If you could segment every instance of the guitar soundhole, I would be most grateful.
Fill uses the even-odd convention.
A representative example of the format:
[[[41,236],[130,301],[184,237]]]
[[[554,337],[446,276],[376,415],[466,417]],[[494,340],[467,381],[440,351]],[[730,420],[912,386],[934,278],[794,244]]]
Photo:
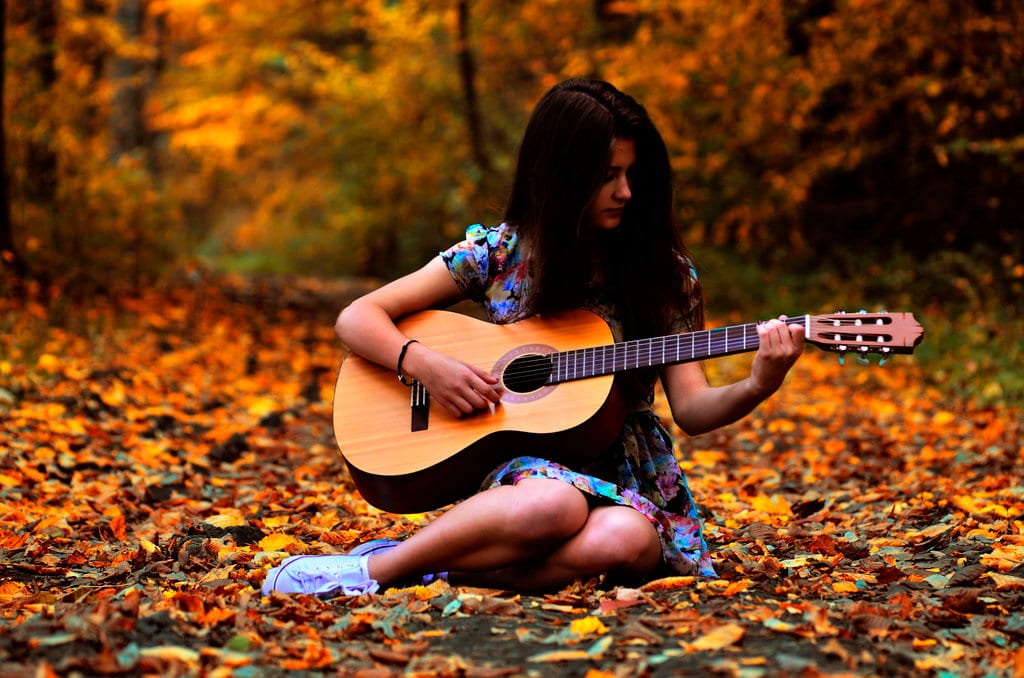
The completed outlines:
[[[543,355],[531,354],[518,357],[508,364],[504,372],[502,381],[506,389],[515,393],[530,393],[536,391],[546,385],[552,371],[552,366],[550,358]]]

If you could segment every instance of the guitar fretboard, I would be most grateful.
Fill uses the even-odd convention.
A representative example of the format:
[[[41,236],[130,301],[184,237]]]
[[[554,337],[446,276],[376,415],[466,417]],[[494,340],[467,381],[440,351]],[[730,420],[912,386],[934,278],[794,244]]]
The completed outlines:
[[[552,371],[549,383],[557,383],[605,375],[629,370],[689,362],[708,358],[754,351],[760,346],[756,323],[745,324],[688,333],[620,342],[610,345],[563,351],[551,355]],[[807,316],[786,319],[788,324],[806,324]]]

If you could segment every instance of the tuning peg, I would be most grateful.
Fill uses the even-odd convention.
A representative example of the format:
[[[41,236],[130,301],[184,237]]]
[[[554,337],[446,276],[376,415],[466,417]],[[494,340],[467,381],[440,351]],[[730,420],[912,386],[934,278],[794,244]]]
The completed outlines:
[[[869,365],[870,361],[867,356],[858,354],[857,357],[857,362],[862,365]]]
[[[845,353],[841,352],[838,355],[838,361],[840,366],[846,365],[845,364]]]
[[[878,363],[879,367],[884,367],[888,361],[888,358],[885,356],[881,356],[879,359]]]

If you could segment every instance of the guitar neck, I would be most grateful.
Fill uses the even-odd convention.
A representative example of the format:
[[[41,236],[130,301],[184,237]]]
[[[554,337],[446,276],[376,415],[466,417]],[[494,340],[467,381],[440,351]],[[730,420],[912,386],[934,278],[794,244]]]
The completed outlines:
[[[553,384],[633,370],[681,363],[754,351],[759,348],[758,323],[748,323],[739,325],[645,339],[631,340],[608,345],[563,351],[551,355],[552,371],[549,382]],[[787,319],[787,324],[796,324],[808,327],[810,316],[799,316]]]

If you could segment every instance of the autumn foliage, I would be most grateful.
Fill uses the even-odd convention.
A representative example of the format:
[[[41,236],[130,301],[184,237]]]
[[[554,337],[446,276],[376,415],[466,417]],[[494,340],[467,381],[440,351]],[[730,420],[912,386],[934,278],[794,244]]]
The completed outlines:
[[[680,0],[451,0],[0,0],[4,23],[0,254],[0,675],[278,675],[301,670],[349,675],[849,675],[1024,676],[1024,503],[1022,473],[1024,234],[1024,8],[1015,0]],[[430,517],[383,514],[361,500],[334,448],[330,399],[342,351],[330,330],[334,315],[362,286],[349,276],[387,278],[408,270],[460,236],[466,225],[499,216],[524,118],[546,87],[578,74],[607,78],[643,101],[664,133],[677,177],[677,218],[700,261],[711,317],[723,325],[781,313],[884,308],[918,313],[927,337],[914,355],[869,368],[809,350],[780,394],[739,425],[679,443],[678,455],[701,507],[719,579],[666,578],[633,589],[594,579],[542,597],[433,584],[358,598],[262,597],[258,589],[267,569],[289,554],[343,551],[366,538],[408,536]],[[712,381],[742,370],[748,355],[709,363]],[[265,277],[298,271],[321,278]]]
[[[68,308],[66,325],[49,325],[46,308],[3,299],[0,343],[0,665],[4,673],[215,675],[275,675],[294,670],[461,675],[517,675],[532,671],[597,676],[679,672],[775,675],[1019,675],[1024,668],[1024,498],[1020,495],[1021,410],[976,407],[928,388],[915,357],[900,357],[884,367],[846,364],[811,348],[779,395],[742,423],[719,432],[679,442],[678,455],[702,508],[719,578],[672,577],[632,589],[589,580],[544,597],[436,585],[388,590],[381,595],[320,601],[309,596],[262,598],[258,588],[268,568],[288,554],[344,551],[365,538],[407,536],[430,517],[381,514],[361,500],[334,448],[329,404],[341,351],[330,330],[331,312],[355,291],[312,281],[266,282],[202,280],[160,295]],[[713,381],[743,369],[747,355],[709,364]]]
[[[497,217],[525,117],[544,89],[567,76],[591,75],[611,80],[643,101],[665,134],[679,183],[678,215],[689,242],[758,251],[765,262],[820,266],[853,253],[884,260],[894,252],[995,251],[984,263],[998,281],[1013,280],[1024,259],[1019,225],[1024,129],[1024,10],[1013,0],[841,0],[676,2],[591,0],[525,1],[326,0],[321,2],[217,0],[42,0],[8,3],[4,112],[12,219],[0,247],[17,253],[37,277],[144,284],[177,258],[201,255],[241,268],[387,276],[406,271],[474,223]],[[943,278],[932,270],[919,289]]]

